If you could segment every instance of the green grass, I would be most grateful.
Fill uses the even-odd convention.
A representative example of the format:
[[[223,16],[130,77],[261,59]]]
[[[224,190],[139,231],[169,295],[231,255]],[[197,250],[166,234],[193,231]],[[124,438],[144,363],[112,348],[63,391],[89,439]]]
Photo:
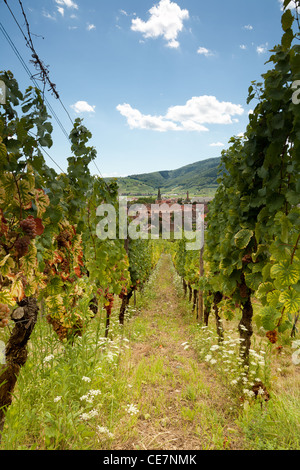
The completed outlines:
[[[104,340],[104,315],[91,321],[82,338],[77,338],[73,344],[62,344],[44,318],[39,319],[30,341],[28,359],[19,376],[12,403],[7,412],[0,450],[35,449],[47,450],[108,449],[132,445],[143,449],[142,443],[159,449],[169,445],[166,436],[181,433],[185,440],[191,439],[191,447],[197,442],[205,449],[243,448],[251,450],[276,449],[297,450],[300,446],[300,399],[298,370],[290,361],[290,341],[282,336],[283,352],[279,354],[275,348],[267,350],[267,360],[254,373],[268,379],[271,389],[271,401],[262,404],[250,399],[240,403],[241,388],[230,385],[240,371],[228,353],[226,359],[231,361],[227,367],[223,355],[227,350],[211,349],[217,342],[214,319],[210,319],[209,332],[205,332],[195,321],[190,304],[171,289],[168,263],[164,261],[141,294],[137,294],[136,305],[131,304],[124,328],[118,325],[118,308],[113,313],[109,342]],[[235,333],[237,318],[226,325],[225,340]],[[187,342],[198,356],[183,354],[182,342]],[[257,334],[252,346],[260,350],[264,344],[264,338]],[[204,360],[210,352],[216,363]]]
[[[284,394],[280,396],[274,396],[267,406],[262,407],[258,404],[246,410],[240,418],[239,423],[245,434],[245,442],[248,449],[253,450],[299,450],[300,446],[300,396],[296,397]]]

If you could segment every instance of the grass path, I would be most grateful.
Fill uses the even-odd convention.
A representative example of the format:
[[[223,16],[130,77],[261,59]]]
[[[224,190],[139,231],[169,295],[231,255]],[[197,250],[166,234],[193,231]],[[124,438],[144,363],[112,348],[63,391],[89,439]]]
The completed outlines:
[[[128,386],[128,392],[125,397],[126,401],[121,406],[122,410],[130,403],[138,409],[138,413],[131,415],[124,412],[120,414],[120,419],[110,446],[111,450],[181,450],[222,449],[242,449],[243,445],[241,434],[235,423],[230,409],[231,405],[227,389],[218,382],[216,377],[205,364],[198,362],[196,354],[189,345],[189,325],[185,319],[182,301],[178,297],[172,280],[173,276],[169,260],[166,256],[161,262],[156,281],[156,289],[148,304],[139,315],[129,321],[127,336],[130,340],[128,349],[122,354],[117,373]]]

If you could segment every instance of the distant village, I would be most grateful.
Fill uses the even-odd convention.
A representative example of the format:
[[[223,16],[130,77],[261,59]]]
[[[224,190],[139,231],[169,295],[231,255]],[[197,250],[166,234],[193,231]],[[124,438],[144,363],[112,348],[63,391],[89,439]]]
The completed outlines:
[[[147,214],[143,214],[149,219],[148,231],[151,227],[151,220],[158,217],[160,228],[165,215],[170,215],[170,229],[172,233],[174,230],[174,220],[179,211],[181,212],[183,217],[184,211],[184,207],[187,205],[192,205],[192,210],[193,228],[195,228],[197,204],[204,204],[204,219],[205,219],[209,209],[209,204],[213,198],[211,197],[189,197],[189,192],[187,191],[186,198],[179,197],[165,198],[161,195],[160,189],[158,190],[157,199],[153,198],[150,203],[146,201],[151,198],[135,197],[128,198],[128,210],[133,204],[136,213],[130,217],[133,220],[137,219],[137,224],[140,219],[140,214],[138,209],[140,204],[141,212],[145,211],[145,206],[147,210]],[[160,206],[157,208],[153,207],[154,204]],[[164,205],[165,209],[162,206]]]
[[[147,207],[150,212],[152,204],[160,204],[158,205],[166,204],[170,207],[175,204],[180,205],[182,212],[184,208],[184,205],[189,204],[194,204],[192,205],[200,204],[204,204],[204,212],[207,213],[209,204],[213,199],[213,197],[189,197],[189,191],[187,191],[186,198],[179,197],[165,198],[161,193],[160,189],[158,189],[157,199],[137,196],[128,198],[129,204],[136,203],[136,204],[140,203]],[[151,199],[151,202],[147,201]]]

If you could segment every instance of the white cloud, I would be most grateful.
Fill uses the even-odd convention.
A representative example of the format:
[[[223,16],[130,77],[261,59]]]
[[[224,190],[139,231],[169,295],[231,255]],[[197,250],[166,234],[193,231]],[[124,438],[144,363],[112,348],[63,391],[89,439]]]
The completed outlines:
[[[240,49],[245,50],[247,49],[247,46],[243,44],[241,46],[240,44]]]
[[[128,104],[124,103],[123,105],[118,105],[117,109],[127,120],[127,122],[131,129],[148,129],[157,131],[162,132],[173,130],[180,130],[176,123],[167,120],[162,116],[158,116],[144,115],[138,110],[133,108]]]
[[[219,102],[215,96],[211,96],[203,95],[205,96],[194,97],[187,101],[185,105],[181,106],[176,106],[170,107],[165,118],[175,121],[180,121],[191,120],[199,124],[232,124],[232,120],[231,117],[235,115],[242,115],[244,111],[241,105],[236,105],[229,102]]]
[[[231,124],[235,121],[231,117],[235,115],[240,115],[244,113],[243,109],[240,105],[236,105],[229,102],[220,102],[213,96],[201,96],[199,97],[194,97],[186,102],[184,106],[174,106],[169,108],[164,116],[146,115],[141,113],[139,110],[132,108],[130,104],[126,103],[117,105],[117,109],[127,120],[127,122],[131,129],[149,129],[161,132],[171,131],[189,131],[206,132],[210,130],[203,124]]]
[[[96,27],[94,24],[88,24],[87,26],[87,30],[90,31],[97,28]]]
[[[43,11],[42,14],[45,18],[50,19],[55,21],[56,19],[55,13],[54,15],[52,15],[49,13],[45,11]]]
[[[77,101],[75,104],[71,105],[71,108],[77,113],[91,112],[95,112],[95,106],[93,106],[89,105],[86,101]]]
[[[179,43],[177,40],[178,34],[183,30],[183,21],[189,18],[189,14],[188,10],[182,10],[176,3],[169,0],[161,0],[158,4],[153,6],[149,11],[151,17],[146,21],[141,20],[143,19],[137,18],[133,19],[131,27],[132,30],[143,34],[144,38],[157,38],[161,36],[167,41],[167,46],[171,48],[179,48]]]
[[[175,48],[175,49],[179,47],[180,45],[180,44],[177,40],[173,39],[169,41],[167,45],[170,48]]]
[[[268,48],[268,43],[264,44],[263,44],[259,46],[257,46],[256,50],[259,55],[264,54],[267,52]]]
[[[215,142],[217,143],[211,143],[210,146],[213,147],[224,147],[224,144],[220,142]]]
[[[206,127],[192,120],[184,120],[181,122],[181,126],[180,130],[188,131],[207,132],[210,130]]]
[[[253,31],[253,26],[249,24],[250,25],[245,25],[243,28],[243,29],[251,31],[252,29]]]
[[[78,5],[72,0],[55,0],[55,2],[59,5],[64,7],[78,9]]]
[[[64,8],[60,7],[57,7],[59,13],[63,16],[64,16]]]
[[[204,47],[199,47],[197,51],[198,54],[203,55],[206,57],[212,56],[215,54],[212,51]]]

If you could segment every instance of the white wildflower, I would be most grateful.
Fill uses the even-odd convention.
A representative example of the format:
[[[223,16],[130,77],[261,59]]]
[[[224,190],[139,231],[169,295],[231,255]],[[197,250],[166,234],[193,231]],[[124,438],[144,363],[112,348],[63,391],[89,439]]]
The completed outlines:
[[[89,395],[96,396],[101,394],[101,391],[99,390],[93,390],[93,389],[89,391]]]
[[[107,357],[108,362],[112,362],[114,361],[114,357],[115,355],[112,351],[108,351],[106,358]]]
[[[60,396],[58,396],[54,398],[54,402],[58,402],[63,398]]]
[[[88,394],[81,396],[80,399],[82,401],[86,401],[88,403],[93,403],[94,397],[101,394],[101,391],[99,390],[90,390],[88,393]]]
[[[88,395],[82,395],[84,396],[80,397],[80,400],[83,401],[88,399],[89,398]]]
[[[101,434],[106,434],[108,438],[112,438],[115,436],[105,427],[97,426],[97,432]]]
[[[90,411],[91,412],[81,414],[80,417],[82,420],[86,421],[98,415],[98,411],[94,409]]]
[[[50,362],[53,358],[54,360],[54,354],[53,356],[52,354],[44,358],[43,362],[45,363]]]
[[[127,405],[126,410],[129,414],[133,415],[139,413],[139,411],[137,407],[135,405],[131,404],[129,405]]]
[[[84,376],[83,375],[82,380],[86,382],[91,382],[91,379],[89,377]]]

